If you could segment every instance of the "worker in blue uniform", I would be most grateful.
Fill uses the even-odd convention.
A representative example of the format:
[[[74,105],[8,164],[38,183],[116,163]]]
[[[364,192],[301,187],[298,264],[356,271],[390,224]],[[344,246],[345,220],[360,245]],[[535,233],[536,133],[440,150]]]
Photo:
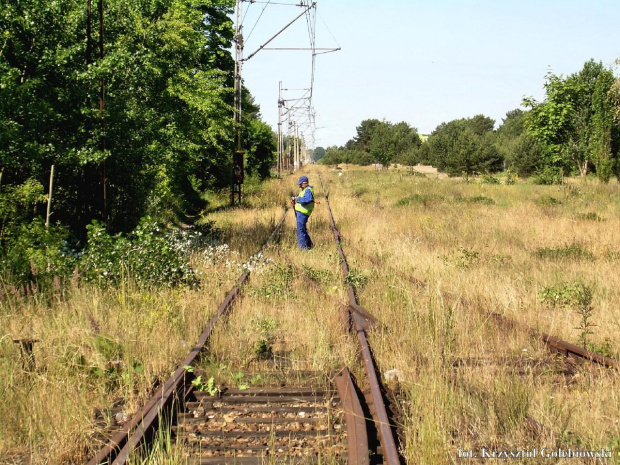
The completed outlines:
[[[301,176],[298,181],[298,183],[300,190],[298,196],[291,199],[295,210],[297,225],[297,237],[299,249],[308,250],[313,248],[313,243],[307,231],[307,222],[314,208],[315,200],[313,187],[309,185],[309,181],[307,176]]]

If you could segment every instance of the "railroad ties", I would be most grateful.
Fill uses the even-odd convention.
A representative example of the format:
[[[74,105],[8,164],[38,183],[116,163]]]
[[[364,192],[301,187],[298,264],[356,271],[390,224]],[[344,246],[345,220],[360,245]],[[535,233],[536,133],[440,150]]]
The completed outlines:
[[[152,399],[117,431],[87,465],[122,465],[136,450],[149,450],[149,440],[162,419],[171,420],[171,429],[175,447],[187,464],[312,464],[321,463],[367,465],[397,465],[402,463],[398,445],[395,412],[390,410],[395,395],[382,385],[366,333],[377,323],[376,318],[359,304],[354,286],[347,284],[348,303],[340,302],[348,318],[348,328],[357,336],[359,357],[364,374],[357,385],[346,367],[335,373],[320,373],[283,366],[261,366],[255,371],[247,374],[247,380],[259,374],[263,383],[244,390],[238,386],[221,386],[203,391],[191,383],[200,373],[187,372],[184,367],[191,366],[200,370],[196,365],[216,324],[228,312],[250,275],[245,272],[215,314],[191,352],[168,381],[158,388]],[[490,312],[489,319],[507,330],[520,330],[542,340],[555,355],[536,359],[521,357],[505,358],[479,357],[448,360],[452,370],[446,376],[450,383],[480,398],[492,399],[493,393],[484,392],[467,382],[458,372],[477,366],[491,367],[496,365],[498,370],[510,368],[509,372],[517,375],[535,373],[556,378],[558,383],[569,382],[575,370],[575,363],[590,362],[617,369],[619,363],[542,333],[524,324]],[[348,264],[341,244],[342,240],[329,204],[329,195],[325,191],[325,201],[344,276],[349,276]],[[420,288],[427,286],[423,281],[394,269],[390,270]],[[284,215],[260,252],[273,240],[283,224]],[[526,417],[534,432],[540,432],[544,428],[536,420]],[[356,250],[377,266],[387,266],[382,261]],[[447,298],[468,305],[472,305],[460,297],[445,293]],[[309,279],[309,285],[322,292],[321,286]],[[279,251],[290,264],[297,266],[283,252]],[[417,363],[428,363],[421,354]]]
[[[358,334],[361,355],[367,379],[362,380],[362,386],[357,388],[347,367],[330,374],[296,370],[281,366],[261,367],[248,378],[259,374],[265,385],[248,389],[221,387],[210,392],[202,391],[191,383],[200,372],[186,371],[187,366],[195,367],[216,325],[230,310],[249,275],[244,272],[219,308],[191,352],[143,408],[125,423],[121,429],[109,433],[109,439],[87,465],[123,465],[135,452],[148,455],[155,432],[162,425],[169,424],[176,453],[188,464],[315,464],[322,463],[366,465],[386,463],[392,465],[400,463],[390,428],[391,422],[387,416],[373,360],[364,331],[375,319],[354,301],[347,307]],[[274,239],[284,220],[284,215],[260,252]],[[349,285],[349,294],[354,296],[354,291]]]
[[[343,409],[339,395],[332,385],[326,388],[308,387],[281,387],[250,389],[225,389],[216,395],[194,391],[194,400],[186,403],[187,412],[179,415],[178,426],[174,427],[178,444],[183,444],[186,451],[191,451],[187,464],[260,464],[272,459],[278,463],[299,464],[310,464],[319,463],[322,457],[328,455],[339,463],[346,463],[347,448]]]

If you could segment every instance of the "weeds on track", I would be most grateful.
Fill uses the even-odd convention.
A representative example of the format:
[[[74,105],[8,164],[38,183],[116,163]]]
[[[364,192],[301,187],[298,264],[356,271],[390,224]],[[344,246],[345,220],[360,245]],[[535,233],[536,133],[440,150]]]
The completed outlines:
[[[620,402],[603,400],[620,398],[620,374],[586,365],[569,370],[551,360],[543,344],[523,333],[502,331],[486,315],[492,310],[573,343],[581,343],[608,356],[620,358],[620,276],[617,272],[620,223],[620,195],[616,185],[584,184],[570,180],[569,186],[540,186],[510,178],[459,181],[390,170],[381,172],[344,166],[339,172],[318,166],[306,171],[319,197],[323,195],[316,173],[321,171],[351,270],[348,281],[357,285],[360,303],[380,320],[367,334],[382,375],[394,372],[403,432],[403,455],[409,463],[437,464],[457,462],[459,450],[556,448],[613,449],[620,447]],[[193,258],[204,282],[200,289],[142,290],[128,282],[116,290],[75,284],[61,294],[20,299],[8,297],[0,303],[0,327],[5,328],[0,343],[0,417],[19,420],[0,423],[0,456],[17,460],[26,456],[32,464],[85,461],[95,420],[112,424],[115,403],[130,414],[147,398],[153,383],[164,379],[189,350],[246,263],[254,268],[250,283],[228,318],[217,327],[208,353],[196,369],[205,388],[259,386],[274,382],[247,374],[255,363],[283,363],[296,368],[327,372],[348,364],[359,379],[363,375],[356,361],[356,339],[348,333],[341,302],[346,301],[345,283],[324,203],[317,205],[308,226],[316,248],[301,252],[295,246],[294,218],[290,214],[278,244],[294,263],[292,267],[270,247],[261,263],[249,260],[270,233],[295,185],[299,174],[246,189],[247,206],[232,210],[225,207],[228,198],[213,196],[204,221],[214,221],[227,248],[211,249]],[[35,337],[36,372],[25,373],[14,337]],[[175,463],[181,453],[163,435],[155,456],[136,458],[134,463]],[[380,259],[385,266],[375,265],[346,245],[348,240],[365,254]],[[401,276],[411,274],[426,283],[426,288],[412,284]],[[303,273],[322,288],[319,292],[303,279]]]

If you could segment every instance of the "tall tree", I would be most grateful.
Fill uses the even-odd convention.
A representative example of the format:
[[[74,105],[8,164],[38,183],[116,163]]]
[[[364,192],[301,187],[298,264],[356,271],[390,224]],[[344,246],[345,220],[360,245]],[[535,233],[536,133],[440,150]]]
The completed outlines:
[[[346,148],[362,150],[366,152],[370,152],[370,146],[373,135],[376,128],[382,124],[381,120],[375,119],[368,119],[362,121],[359,126],[356,127],[357,134],[354,139],[354,145]]]
[[[549,74],[545,85],[546,93],[546,100],[540,103],[530,98],[524,100],[524,105],[531,108],[526,122],[528,130],[541,145],[544,153],[543,164],[548,167],[557,168],[576,168],[581,176],[585,176],[592,162],[601,168],[603,179],[608,179],[613,162],[611,161],[614,151],[612,147],[613,112],[612,103],[609,99],[609,92],[613,85],[613,75],[599,63],[591,60],[585,63],[581,71],[566,78]]]
[[[92,41],[86,40],[88,22],[85,2],[77,0],[11,0],[0,9],[0,113],[0,167],[5,170],[3,182],[16,185],[30,178],[44,184],[51,165],[56,164],[55,218],[79,230],[102,213],[104,159],[110,223],[117,229],[130,229],[148,210],[174,204],[176,208],[195,207],[201,201],[197,189],[226,184],[231,148],[232,121],[231,92],[232,59],[229,52],[233,31],[229,16],[233,2],[229,0],[105,0],[102,18],[94,8],[92,18]],[[105,111],[100,110],[100,83],[105,82]],[[101,37],[105,54],[102,59],[93,46]],[[98,34],[100,21],[105,21],[105,38]]]
[[[466,118],[440,124],[429,137],[428,141],[431,161],[439,169],[446,172],[451,176],[463,174],[468,175],[500,170],[502,165],[502,158],[495,145],[493,132],[494,120],[482,115],[478,115],[472,118]]]
[[[315,161],[316,162],[320,161],[325,155],[326,151],[325,148],[319,146],[315,148],[313,154],[313,158]]]
[[[598,178],[605,183],[608,183],[614,170],[614,165],[618,156],[617,152],[620,147],[620,125],[614,121],[614,116],[613,95],[612,90],[615,80],[612,72],[608,70],[604,70],[598,75],[592,96],[592,108],[593,112],[592,121],[592,130],[590,142],[590,150],[593,161],[595,165]]]
[[[496,132],[496,139],[495,144],[501,156],[506,162],[509,169],[515,171],[521,176],[529,176],[537,171],[541,162],[542,153],[538,143],[526,130],[525,123],[528,114],[519,108],[508,112]]]

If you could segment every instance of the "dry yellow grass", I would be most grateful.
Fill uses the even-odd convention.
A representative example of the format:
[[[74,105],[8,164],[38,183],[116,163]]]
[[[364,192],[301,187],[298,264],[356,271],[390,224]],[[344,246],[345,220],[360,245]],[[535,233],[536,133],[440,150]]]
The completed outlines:
[[[620,260],[620,193],[617,185],[572,183],[568,186],[491,185],[408,175],[406,171],[381,171],[345,167],[342,175],[323,166],[306,170],[320,200],[308,225],[316,249],[302,252],[296,249],[294,216],[289,213],[279,247],[269,247],[265,256],[273,261],[255,272],[229,317],[217,328],[202,366],[219,383],[251,382],[236,378],[234,374],[253,362],[262,343],[287,352],[291,364],[324,372],[349,364],[358,377],[363,376],[356,362],[356,340],[343,329],[342,308],[331,299],[345,300],[343,278],[317,174],[322,173],[362,305],[382,322],[368,333],[381,372],[398,369],[404,458],[410,463],[459,463],[458,451],[487,447],[505,450],[577,447],[588,450],[617,447],[620,442],[619,373],[583,366],[568,380],[530,365],[550,359],[542,343],[516,331],[501,331],[486,315],[493,310],[576,344],[583,332],[582,319],[575,304],[552,305],[542,298],[544,289],[559,291],[578,282],[593,288],[590,343],[620,359],[619,277],[615,270]],[[165,378],[192,345],[238,274],[236,266],[226,268],[226,258],[214,264],[198,256],[195,263],[206,273],[200,290],[146,292],[130,287],[105,291],[77,285],[47,306],[32,300],[1,302],[0,327],[7,328],[0,343],[1,457],[20,453],[36,465],[82,459],[93,427],[93,412],[121,400],[131,413],[146,397],[152,382]],[[289,195],[296,192],[297,175],[246,189],[247,208],[215,211],[205,217],[223,229],[229,261],[244,262],[258,249],[280,217]],[[102,356],[98,334],[123,347],[119,358],[127,368],[139,361],[141,373],[126,369],[112,382],[89,372],[92,367],[105,371],[109,358]],[[22,372],[18,349],[9,339],[17,336],[41,339],[34,349],[40,371],[32,375]],[[326,292],[319,292],[302,280],[298,266],[314,277]],[[391,269],[425,280],[427,287],[417,287]],[[385,267],[377,267],[349,245],[384,261]],[[178,452],[157,459],[158,463],[176,463]],[[453,363],[475,358],[484,360],[455,369]],[[282,254],[290,256],[295,266],[291,268]]]
[[[506,451],[547,447],[569,447],[594,450],[619,446],[618,404],[608,400],[618,398],[620,377],[614,371],[581,367],[569,383],[535,371],[515,375],[513,365],[492,361],[498,357],[535,360],[547,357],[546,349],[537,341],[516,332],[503,332],[483,315],[493,310],[576,344],[583,330],[577,305],[549,305],[540,298],[544,288],[560,289],[579,281],[594,289],[590,322],[594,324],[588,340],[618,359],[620,340],[618,330],[619,312],[614,304],[618,298],[617,256],[620,196],[617,185],[606,186],[575,184],[565,187],[486,185],[408,176],[404,173],[352,169],[328,181],[334,213],[342,233],[358,248],[384,260],[387,266],[412,274],[429,284],[423,291],[350,251],[352,265],[373,278],[360,293],[361,304],[391,326],[370,335],[380,369],[396,368],[402,372],[401,387],[405,394],[405,458],[412,463],[449,463],[458,461],[458,449],[479,451],[484,446]],[[486,364],[453,371],[451,361],[469,357],[487,357]],[[454,301],[447,294],[463,297],[470,305]],[[533,429],[529,416],[542,425],[542,430]],[[456,375],[463,379],[464,387],[449,380]]]

